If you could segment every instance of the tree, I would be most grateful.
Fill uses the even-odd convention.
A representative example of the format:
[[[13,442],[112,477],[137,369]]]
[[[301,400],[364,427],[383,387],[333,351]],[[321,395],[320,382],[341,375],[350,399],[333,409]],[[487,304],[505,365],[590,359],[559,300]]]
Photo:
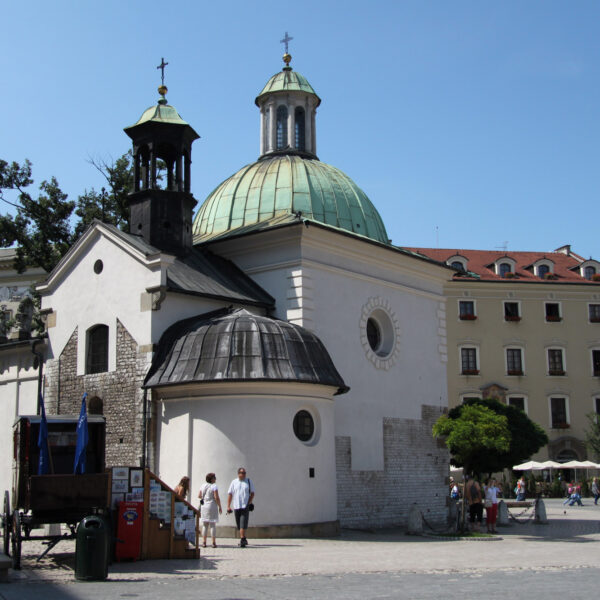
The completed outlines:
[[[108,190],[103,187],[99,193],[93,188],[78,197],[75,214],[80,218],[75,227],[74,234],[75,240],[81,235],[94,219],[117,226],[124,231],[129,231],[130,216],[128,195],[132,190],[133,179],[132,166],[132,154],[130,150],[115,161],[109,162],[102,160],[90,159],[89,161],[106,179]]]
[[[527,460],[541,448],[548,443],[548,438],[544,430],[530,419],[522,410],[505,404],[496,399],[490,398],[486,399],[468,399],[461,405],[450,410],[448,417],[457,418],[467,406],[481,406],[489,409],[498,415],[506,417],[510,436],[510,445],[506,451],[487,450],[483,449],[478,457],[478,473],[493,473],[523,462]]]
[[[6,161],[0,160],[0,199],[17,209],[15,216],[7,214],[0,218],[0,244],[7,247],[17,243],[15,266],[18,272],[24,271],[28,265],[38,266],[50,272],[72,244],[70,218],[74,208],[74,203],[67,200],[67,195],[63,193],[54,177],[47,181],[42,181],[39,187],[41,193],[34,199],[28,189],[33,183],[31,176],[31,163],[26,160],[22,166],[15,162],[9,165]],[[18,191],[17,202],[11,202],[4,197],[4,190]]]
[[[599,415],[595,413],[590,413],[586,415],[589,425],[589,426],[585,431],[585,443],[587,447],[593,454],[598,461],[600,458],[600,424]]]
[[[510,447],[510,433],[506,416],[500,415],[485,406],[475,405],[462,405],[460,411],[441,416],[433,426],[433,435],[437,438],[445,438],[445,442],[453,458],[453,462],[458,466],[462,466],[467,474],[474,472],[479,473],[485,471],[486,463],[482,463],[481,456],[493,453],[503,453],[508,451]]]

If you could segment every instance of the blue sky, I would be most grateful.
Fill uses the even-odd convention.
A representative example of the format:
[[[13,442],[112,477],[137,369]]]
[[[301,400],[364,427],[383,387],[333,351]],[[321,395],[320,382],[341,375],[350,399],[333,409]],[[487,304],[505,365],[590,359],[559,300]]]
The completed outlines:
[[[509,250],[550,250],[567,243],[584,256],[600,257],[597,229],[599,142],[600,3],[539,1],[491,3],[478,1],[334,2],[200,2],[27,0],[3,2],[3,34],[0,38],[2,77],[2,108],[0,112],[0,158],[11,161],[32,160],[36,182],[54,175],[70,198],[104,183],[87,158],[115,159],[130,147],[122,128],[131,124],[157,99],[158,65],[162,56],[169,62],[166,72],[169,101],[202,137],[194,145],[192,190],[199,203],[225,178],[257,158],[259,150],[259,114],[253,100],[270,76],[282,68],[280,40],[287,29],[291,36],[292,67],[306,76],[323,101],[317,116],[318,152],[320,159],[345,171],[367,194],[379,210],[395,245],[493,249],[507,242]]]

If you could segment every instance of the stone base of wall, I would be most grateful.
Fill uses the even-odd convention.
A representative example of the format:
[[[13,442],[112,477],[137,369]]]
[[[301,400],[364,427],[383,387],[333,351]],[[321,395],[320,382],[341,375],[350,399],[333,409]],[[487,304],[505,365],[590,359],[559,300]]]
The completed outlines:
[[[77,349],[79,343],[85,343],[85,334],[75,330],[58,358],[47,361],[45,369],[46,376],[45,405],[48,414],[79,415],[83,393],[88,392],[87,405],[89,414],[94,403],[101,407],[101,413],[106,419],[106,467],[122,465],[139,465],[143,452],[142,438],[143,418],[143,395],[142,384],[148,368],[148,354],[140,351],[136,342],[121,322],[117,320],[116,369],[112,371],[86,375],[77,375]]]
[[[431,527],[445,527],[447,519],[446,497],[448,493],[446,481],[449,471],[449,456],[446,445],[432,437],[433,424],[445,409],[441,407],[422,406],[422,420],[391,418],[383,418],[384,471],[353,471],[351,467],[352,461],[351,437],[336,436],[336,455],[338,514],[341,527],[360,528],[405,527],[410,505],[416,503]]]
[[[247,537],[250,539],[277,538],[300,538],[323,537],[337,537],[340,533],[340,525],[339,521],[324,522],[307,524],[273,525],[253,527],[251,525],[247,530]],[[235,526],[217,526],[217,537],[224,538],[239,538],[239,533]]]

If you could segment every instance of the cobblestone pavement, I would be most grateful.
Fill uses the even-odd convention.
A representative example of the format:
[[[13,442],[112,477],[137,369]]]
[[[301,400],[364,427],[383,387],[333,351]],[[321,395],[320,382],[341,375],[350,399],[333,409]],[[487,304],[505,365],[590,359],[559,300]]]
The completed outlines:
[[[597,544],[600,540],[600,508],[588,500],[584,507],[564,507],[560,500],[548,500],[546,504],[550,524],[516,523],[500,529],[500,538],[491,543],[484,540],[456,541],[430,537],[411,537],[398,530],[368,532],[344,531],[338,539],[317,539],[250,540],[249,548],[240,549],[232,539],[221,539],[217,549],[203,549],[201,560],[144,561],[132,563],[115,563],[110,568],[109,581],[122,584],[138,582],[141,588],[173,584],[189,587],[184,582],[198,579],[220,581],[241,578],[245,580],[292,578],[303,576],[300,581],[331,582],[331,578],[362,574],[369,577],[380,576],[373,583],[402,575],[416,581],[427,574],[432,583],[441,577],[449,583],[459,575],[470,578],[498,578],[508,574],[520,575],[514,580],[547,574],[549,578],[569,573],[568,581],[580,574],[573,582],[593,574],[595,584],[600,562]],[[110,588],[107,583],[94,584],[74,583],[74,542],[63,542],[38,564],[35,559],[41,548],[37,542],[24,542],[23,547],[23,570],[9,572],[9,584],[0,584],[0,599],[26,598],[38,586],[34,583],[52,584],[64,592],[84,589],[90,594],[97,585],[107,593]],[[115,595],[71,595],[63,597],[73,598],[128,597],[129,593],[122,591]],[[240,594],[241,598],[270,596]]]

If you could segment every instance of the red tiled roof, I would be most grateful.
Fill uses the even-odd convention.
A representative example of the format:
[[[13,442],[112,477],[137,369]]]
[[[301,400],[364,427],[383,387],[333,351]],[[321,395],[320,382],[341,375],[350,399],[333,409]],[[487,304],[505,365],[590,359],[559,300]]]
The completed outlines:
[[[579,274],[579,269],[571,270],[580,265],[583,259],[574,253],[570,255],[560,252],[519,252],[496,250],[479,250],[424,248],[411,247],[405,249],[419,253],[438,261],[445,262],[451,257],[460,256],[467,259],[467,270],[478,275],[481,280],[491,281],[522,282],[540,282],[557,283],[564,282],[600,285],[600,281],[593,281],[587,280]],[[493,263],[504,257],[512,259],[516,262],[515,271],[517,277],[509,278],[503,278],[495,274]],[[552,260],[555,279],[543,280],[535,275],[532,265],[540,259]],[[453,280],[461,280],[468,279],[467,275],[454,275]]]

